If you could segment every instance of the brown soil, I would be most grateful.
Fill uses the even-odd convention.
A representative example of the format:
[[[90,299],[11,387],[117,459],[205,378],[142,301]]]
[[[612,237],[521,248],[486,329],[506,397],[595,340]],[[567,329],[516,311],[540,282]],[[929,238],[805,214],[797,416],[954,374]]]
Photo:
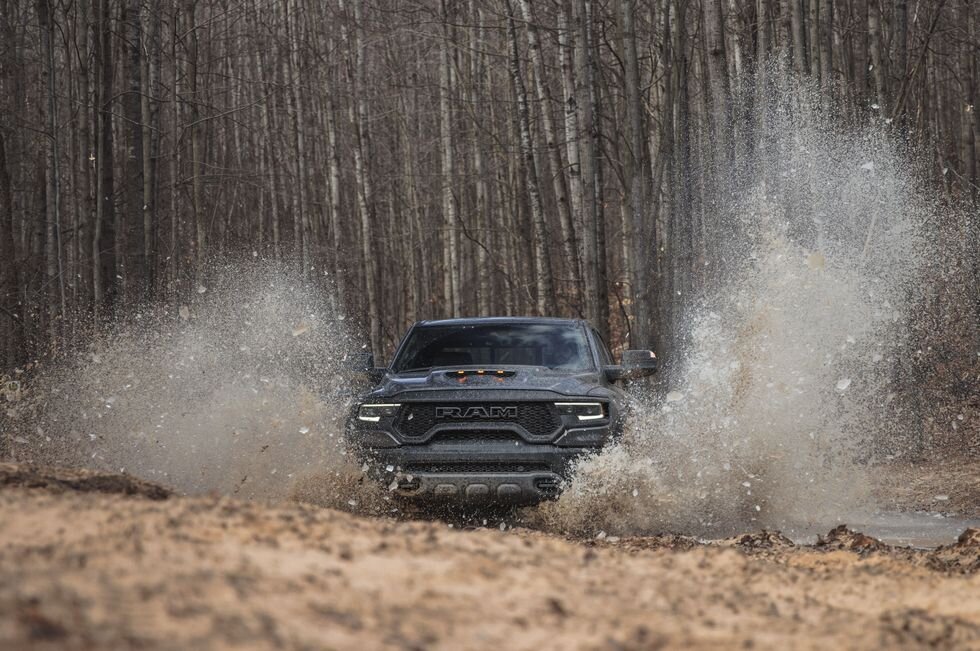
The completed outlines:
[[[247,648],[330,649],[457,649],[852,648],[980,648],[980,530],[966,531],[959,543],[930,552],[896,549],[842,526],[826,534],[816,546],[798,546],[776,532],[752,533],[709,544],[678,535],[581,541],[525,530],[460,530],[439,522],[403,522],[363,517],[302,504],[271,506],[218,497],[186,498],[131,478],[0,464],[0,649],[214,649]]]
[[[131,476],[76,469],[43,467],[25,464],[0,463],[0,487],[44,488],[56,493],[62,493],[66,491],[116,493],[127,495],[139,495],[154,500],[166,499],[172,495],[172,491],[159,485],[144,481]]]

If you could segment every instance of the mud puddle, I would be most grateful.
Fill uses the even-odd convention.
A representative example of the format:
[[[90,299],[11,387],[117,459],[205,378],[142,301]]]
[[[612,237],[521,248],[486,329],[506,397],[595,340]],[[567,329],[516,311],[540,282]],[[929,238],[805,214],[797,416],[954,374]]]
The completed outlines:
[[[954,543],[964,530],[971,528],[980,528],[980,519],[949,516],[939,513],[920,512],[914,513],[890,512],[877,514],[866,522],[853,523],[852,527],[893,546],[906,546],[923,549],[928,549]]]
[[[889,545],[897,547],[908,547],[925,550],[955,543],[963,531],[972,528],[980,528],[980,518],[972,518],[953,516],[935,512],[877,512],[865,518],[845,522],[849,529],[859,531]],[[790,528],[781,532],[798,545],[814,545],[825,532],[826,527],[802,526],[798,528]]]

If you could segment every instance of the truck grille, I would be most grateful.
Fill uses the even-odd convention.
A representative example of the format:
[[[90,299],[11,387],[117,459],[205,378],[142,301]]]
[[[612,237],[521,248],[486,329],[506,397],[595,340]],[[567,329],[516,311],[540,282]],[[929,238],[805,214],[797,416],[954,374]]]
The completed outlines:
[[[403,471],[408,474],[417,473],[436,473],[459,474],[491,473],[551,472],[551,468],[547,464],[539,463],[493,462],[431,462],[425,463],[418,462],[408,464]]]
[[[519,403],[410,403],[403,406],[397,424],[399,431],[407,437],[419,437],[424,435],[434,426],[443,424],[498,425],[516,423],[533,436],[546,436],[555,432],[561,424],[560,417],[550,403],[538,402]],[[480,407],[490,414],[493,407],[517,407],[517,419],[496,418],[492,419],[468,418],[436,418],[436,409],[447,404],[461,408],[462,412],[471,407]]]

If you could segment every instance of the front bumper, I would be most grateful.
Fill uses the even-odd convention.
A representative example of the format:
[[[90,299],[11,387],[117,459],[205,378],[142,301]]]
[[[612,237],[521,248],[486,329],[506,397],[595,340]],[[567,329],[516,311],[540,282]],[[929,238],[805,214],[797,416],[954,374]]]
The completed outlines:
[[[573,461],[597,448],[573,448],[515,442],[476,445],[427,445],[390,448],[358,448],[358,456],[368,464],[370,474],[400,497],[427,502],[486,503],[528,505],[556,498]]]

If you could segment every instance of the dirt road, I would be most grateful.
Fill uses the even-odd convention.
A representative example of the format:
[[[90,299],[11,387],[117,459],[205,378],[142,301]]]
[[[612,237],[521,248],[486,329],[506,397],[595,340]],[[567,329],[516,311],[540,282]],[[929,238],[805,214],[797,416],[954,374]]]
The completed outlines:
[[[527,530],[460,530],[441,523],[372,519],[300,504],[268,506],[223,498],[179,498],[158,487],[128,478],[0,465],[0,649],[196,649],[265,648],[310,649],[539,649],[770,648],[980,648],[980,530],[970,530],[955,545],[929,552],[894,549],[862,535],[835,529],[816,547],[799,547],[776,534],[752,534],[708,545],[677,536],[579,542]]]

